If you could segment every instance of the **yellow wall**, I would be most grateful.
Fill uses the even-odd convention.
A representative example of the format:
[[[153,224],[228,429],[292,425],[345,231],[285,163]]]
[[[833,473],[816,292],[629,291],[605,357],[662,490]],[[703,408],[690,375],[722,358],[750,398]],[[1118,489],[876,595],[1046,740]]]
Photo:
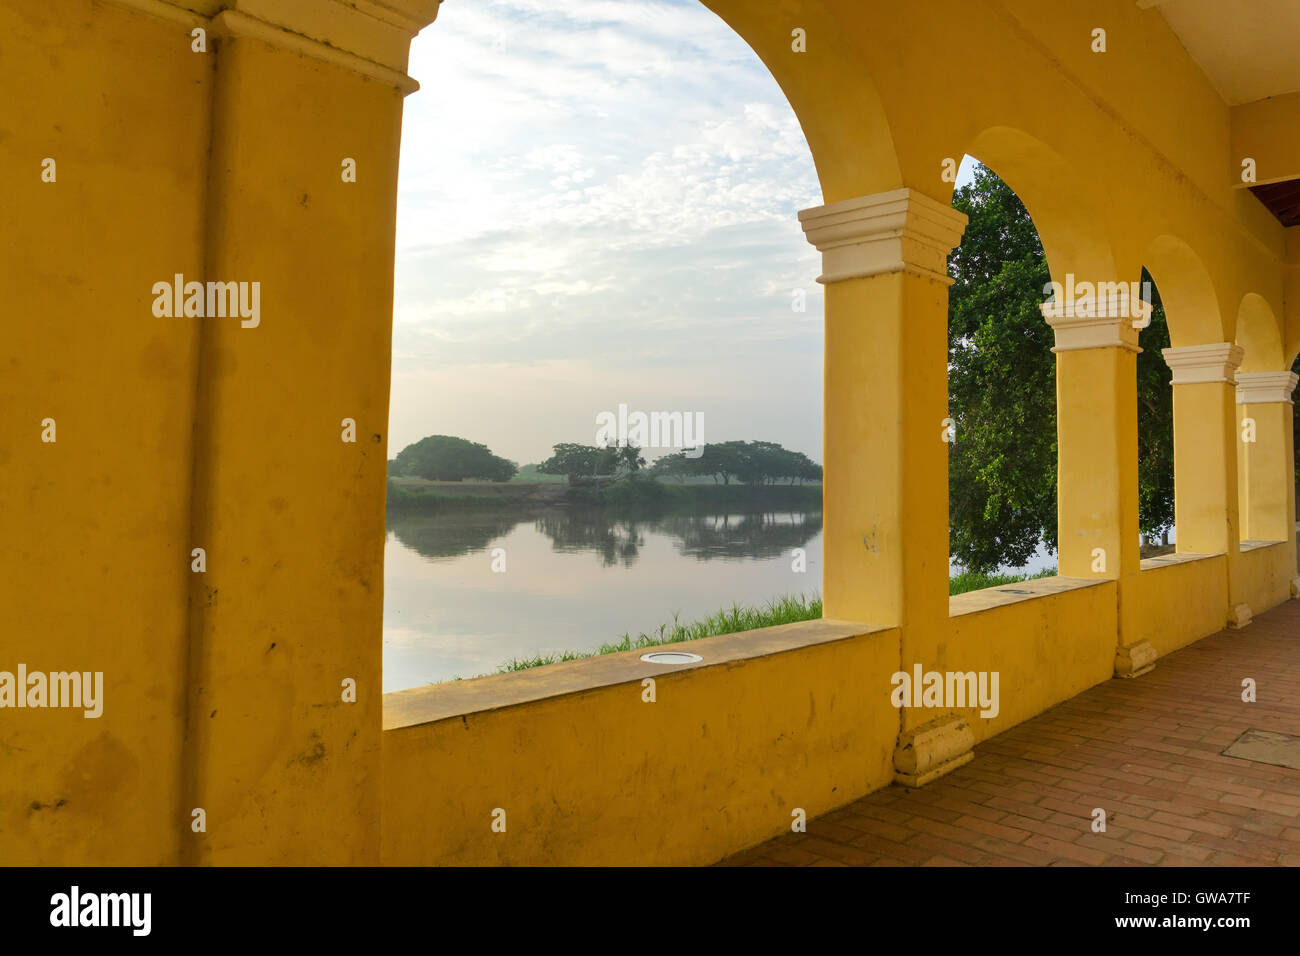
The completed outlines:
[[[1226,618],[1225,611],[1229,605],[1227,559],[1223,554],[1179,563],[1153,566],[1141,571],[1138,582],[1140,591],[1139,639],[1149,641],[1162,656],[1201,638],[1223,630]],[[1256,612],[1266,609],[1260,606],[1254,608]]]
[[[0,596],[0,669],[103,671],[105,715],[91,720],[72,710],[0,710],[0,862],[146,865],[176,860],[182,838],[180,768],[184,725],[189,535],[197,323],[153,319],[151,283],[177,272],[200,273],[211,60],[192,55],[173,24],[82,0],[0,4],[0,174],[5,180],[0,282],[5,298],[0,365],[0,539],[4,540]],[[55,159],[56,182],[41,182],[42,159]],[[45,417],[56,420],[55,443],[40,441]]]
[[[1290,582],[1298,575],[1293,547],[1289,548],[1285,541],[1275,544],[1244,551],[1241,555],[1242,587],[1245,600],[1255,615],[1290,598]]]
[[[900,717],[889,701],[890,679],[899,659],[898,631],[891,629],[756,658],[663,673],[657,679],[656,702],[644,702],[640,678],[542,701],[387,729],[384,734],[384,863],[397,865],[568,864],[587,865],[708,864],[736,850],[790,830],[794,808],[803,808],[811,818],[888,784]],[[712,658],[720,646],[735,646],[747,636],[733,635],[671,646]],[[412,692],[432,702],[458,688],[434,688]],[[492,812],[505,809],[506,833],[492,832]],[[605,668],[638,658],[639,650],[600,661]],[[479,679],[484,694],[513,675]],[[396,711],[403,694],[389,694],[387,709]],[[582,668],[583,660],[543,670]],[[527,674],[524,680],[543,681],[548,675]]]
[[[926,662],[926,670],[999,672],[1000,711],[995,717],[983,718],[975,707],[961,712],[974,731],[977,742],[991,737],[1112,676],[1116,642],[1117,611],[1116,582],[1108,581],[950,617],[936,660]],[[970,600],[989,592],[961,596]]]
[[[209,812],[208,832],[192,840],[193,862],[268,862],[371,863],[378,862],[383,518],[386,466],[395,191],[401,107],[399,91],[378,83],[361,83],[338,66],[310,61],[251,37],[227,40],[215,103],[207,268],[213,275],[262,281],[262,319],[256,329],[214,319],[205,321],[199,384],[202,430],[196,456],[194,537],[208,549],[208,571],[193,577],[190,721],[194,731],[188,800]],[[340,164],[345,156],[357,160],[357,182],[343,183]],[[356,421],[356,443],[342,441],[344,418]],[[356,703],[342,701],[343,680],[356,681]],[[333,121],[339,112],[354,119],[343,126]]]

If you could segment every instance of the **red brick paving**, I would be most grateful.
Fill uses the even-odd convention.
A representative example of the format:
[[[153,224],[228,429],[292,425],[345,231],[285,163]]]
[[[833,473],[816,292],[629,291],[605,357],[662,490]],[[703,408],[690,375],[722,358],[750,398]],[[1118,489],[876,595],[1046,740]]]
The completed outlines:
[[[1154,672],[1133,680],[1111,680],[977,746],[974,761],[920,790],[893,785],[807,823],[807,833],[784,835],[723,860],[721,865],[900,866],[1151,866],[1300,865],[1300,771],[1223,756],[1222,751],[1249,728],[1300,736],[1300,602],[1292,601],[1259,616],[1245,629],[1218,633],[1159,660]],[[1241,681],[1248,676],[1257,682],[1257,703],[1241,701]],[[1092,809],[1106,809],[1107,832],[1092,833]]]

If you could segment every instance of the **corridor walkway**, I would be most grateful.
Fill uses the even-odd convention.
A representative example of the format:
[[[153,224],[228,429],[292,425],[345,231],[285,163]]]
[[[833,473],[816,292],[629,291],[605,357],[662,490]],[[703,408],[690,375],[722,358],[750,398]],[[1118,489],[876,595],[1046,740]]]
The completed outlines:
[[[808,823],[807,834],[787,834],[725,859],[722,865],[1095,865],[1300,865],[1300,770],[1225,756],[1221,752],[1249,729],[1300,736],[1300,601],[1292,601],[1261,615],[1244,630],[1220,632],[1159,660],[1155,671],[1135,680],[1110,680],[977,747],[974,761],[921,790],[891,786]],[[1106,811],[1106,833],[1092,833],[1092,814],[1099,807]],[[1257,703],[1242,702],[1244,678],[1257,682]]]

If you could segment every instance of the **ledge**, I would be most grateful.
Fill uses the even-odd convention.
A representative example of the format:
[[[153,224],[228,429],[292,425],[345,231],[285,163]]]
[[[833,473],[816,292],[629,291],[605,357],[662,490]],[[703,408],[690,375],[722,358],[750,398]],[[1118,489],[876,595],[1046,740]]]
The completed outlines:
[[[527,670],[388,693],[382,696],[383,730],[394,730],[640,681],[647,677],[659,678],[686,670],[713,667],[890,630],[855,622],[820,619],[564,662]],[[704,661],[680,665],[651,664],[639,659],[642,654],[657,651],[687,651],[701,655]]]
[[[1253,539],[1240,541],[1239,550],[1243,553],[1288,543],[1284,540],[1272,540]]]
[[[1164,567],[1183,564],[1225,556],[1224,554],[1174,553],[1140,560],[1140,571],[1147,571],[1154,570]]]
[[[949,597],[949,617],[954,617],[993,609],[1057,594],[1115,582],[1111,579],[1086,579],[1066,577],[1047,577],[968,592]]]

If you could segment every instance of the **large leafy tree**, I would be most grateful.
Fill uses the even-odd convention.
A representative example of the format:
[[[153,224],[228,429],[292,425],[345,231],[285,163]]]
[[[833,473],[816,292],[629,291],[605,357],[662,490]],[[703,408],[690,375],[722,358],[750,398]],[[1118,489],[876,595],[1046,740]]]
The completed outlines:
[[[561,443],[553,446],[553,455],[538,465],[537,470],[541,473],[566,476],[571,484],[583,478],[615,475],[622,467],[634,470],[644,464],[644,460],[640,455],[640,449],[633,446],[615,447],[588,446],[577,443]]]
[[[1056,547],[1056,431],[1053,335],[1039,308],[1050,276],[1041,244],[1028,212],[1013,191],[989,170],[979,165],[973,183],[958,190],[952,205],[970,218],[962,242],[949,258],[949,274],[955,279],[949,295],[949,414],[955,423],[955,441],[949,446],[950,548],[953,558],[968,569],[984,571],[1025,564],[1042,540]]]
[[[404,448],[394,460],[391,471],[394,475],[418,477],[436,481],[459,481],[467,479],[480,479],[501,482],[509,481],[516,473],[517,467],[514,463],[493,454],[485,445],[450,436],[436,435],[427,437]]]
[[[783,479],[792,485],[795,481],[822,480],[822,468],[802,453],[786,449],[777,443],[764,441],[730,441],[719,443],[706,444],[701,455],[691,458],[682,453],[669,454],[657,459],[651,473],[657,477],[672,477],[682,480],[688,476],[711,476],[714,482],[729,485],[733,479],[750,486],[775,484]]]
[[[1158,291],[1148,272],[1143,268],[1142,281],[1151,285],[1153,307],[1150,325],[1140,333],[1140,344],[1143,350],[1137,357],[1139,515],[1140,532],[1151,539],[1163,537],[1174,524],[1173,409],[1172,373],[1163,359],[1162,350],[1171,346],[1165,313]]]
[[[1056,498],[1057,468],[1054,335],[1039,310],[1050,275],[1039,237],[1026,208],[1010,188],[989,169],[977,165],[973,182],[957,191],[952,205],[970,218],[962,243],[949,258],[949,274],[955,279],[949,295],[949,415],[954,419],[956,441],[950,447],[950,551],[955,561],[974,571],[1024,565],[1042,542],[1054,550],[1057,544]],[[1160,349],[1170,344],[1163,311],[1155,294],[1151,325],[1140,334],[1144,351],[1138,358],[1140,528],[1148,536],[1166,530],[1173,521],[1172,392]]]

